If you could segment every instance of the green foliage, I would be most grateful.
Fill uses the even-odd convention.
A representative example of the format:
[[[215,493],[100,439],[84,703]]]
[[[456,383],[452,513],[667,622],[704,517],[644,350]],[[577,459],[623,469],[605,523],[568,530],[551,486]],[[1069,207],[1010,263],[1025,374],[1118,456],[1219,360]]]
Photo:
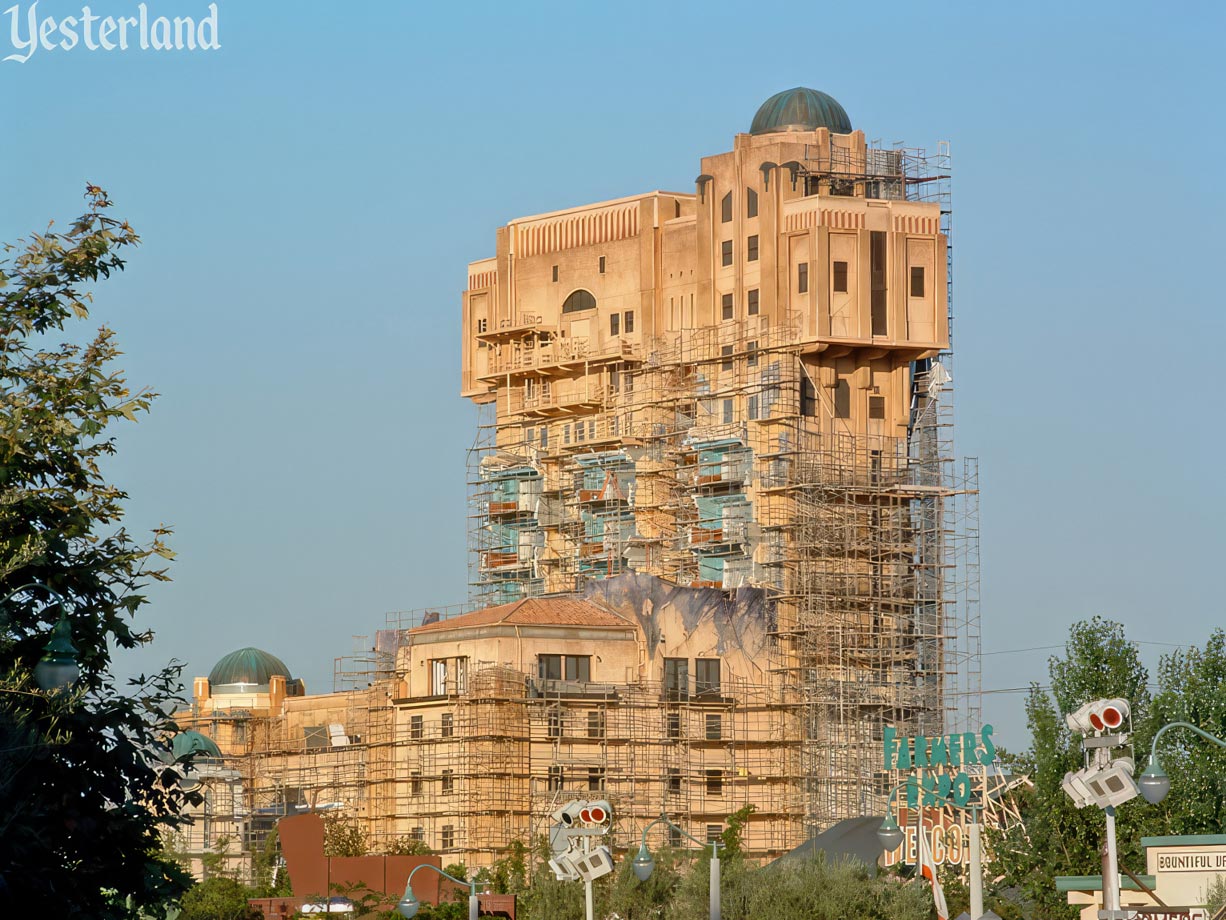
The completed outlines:
[[[1171,781],[1171,792],[1161,805],[1148,807],[1154,820],[1149,832],[1154,835],[1219,833],[1226,825],[1226,750],[1202,739],[1186,729],[1174,728],[1164,734],[1160,742],[1159,758]],[[1158,691],[1151,705],[1146,727],[1144,753],[1138,748],[1138,772],[1148,760],[1149,741],[1160,726],[1175,721],[1188,722],[1220,738],[1226,739],[1226,652],[1226,634],[1219,628],[1213,632],[1203,649],[1191,648],[1164,655],[1159,666]]]
[[[723,920],[758,920],[762,918],[787,918],[791,920],[842,920],[853,917],[859,920],[928,920],[932,907],[931,891],[925,882],[904,882],[891,878],[872,878],[865,867],[856,863],[827,864],[823,859],[793,860],[761,868],[750,867],[741,859],[729,863],[721,878]],[[697,865],[682,878],[663,915],[670,920],[685,920],[705,916],[709,897],[709,878]]]
[[[409,836],[401,836],[395,840],[388,846],[386,851],[388,855],[429,855],[433,852],[429,846],[422,841]]]
[[[338,813],[330,812],[323,816],[324,832],[324,856],[329,857],[352,857],[368,855],[368,842],[366,831],[355,822]]]
[[[742,852],[742,834],[744,826],[755,809],[755,805],[747,804],[728,816],[725,829],[720,835],[720,840],[723,845],[720,851],[721,859],[729,859],[739,857]]]
[[[261,916],[260,912],[248,906],[248,899],[253,896],[251,890],[235,879],[217,876],[207,879],[191,888],[182,898],[179,920],[258,920]]]
[[[480,890],[498,894],[517,893],[526,887],[527,868],[526,864],[527,848],[521,841],[513,841],[510,847],[510,852],[496,861],[490,868],[480,870],[476,877]]]
[[[1005,832],[989,828],[986,835],[993,857],[993,870],[1003,876],[1002,885],[1016,887],[1021,899],[1043,917],[1074,918],[1079,914],[1054,887],[1055,875],[1098,875],[1101,871],[1100,849],[1105,831],[1102,811],[1094,807],[1077,810],[1061,787],[1065,772],[1083,767],[1080,739],[1068,730],[1063,716],[1093,698],[1122,697],[1132,702],[1134,725],[1143,722],[1148,705],[1147,674],[1135,646],[1127,641],[1122,625],[1097,617],[1072,625],[1064,656],[1050,657],[1051,694],[1033,686],[1025,704],[1032,738],[1031,750],[1011,760],[1014,771],[1029,775],[1034,786],[1017,792],[1018,804],[1025,825]],[[1117,810],[1117,836],[1122,866],[1144,867],[1139,843],[1142,814],[1134,804]]]
[[[171,717],[179,689],[179,667],[172,666],[118,688],[110,673],[112,650],[137,647],[152,638],[132,622],[146,602],[144,587],[167,577],[161,561],[174,556],[162,541],[168,531],[156,529],[147,545],[134,542],[121,524],[126,494],[106,481],[101,466],[117,451],[111,425],[149,409],[153,393],[131,391],[113,364],[119,353],[112,331],[104,327],[84,340],[74,321],[87,318],[92,285],[123,269],[125,250],[139,242],[130,225],[109,216],[106,193],[92,186],[87,189],[88,212],[61,233],[48,231],[4,248],[0,260],[0,599],[6,598],[0,611],[0,822],[0,907],[36,905],[49,916],[131,917],[139,911],[155,917],[191,883],[181,866],[161,849],[160,831],[176,824],[187,799],[154,752],[167,753],[162,738],[176,730]],[[48,695],[38,692],[31,675],[60,611],[39,589],[16,590],[37,581],[63,595],[82,674],[72,691]]]
[[[285,869],[281,855],[278,829],[274,827],[272,831],[266,835],[261,845],[252,855],[252,865],[254,885],[253,890],[253,897],[287,897],[293,893],[288,873]]]
[[[1203,895],[1205,904],[1211,917],[1215,915],[1226,907],[1226,876],[1219,875],[1210,882]]]

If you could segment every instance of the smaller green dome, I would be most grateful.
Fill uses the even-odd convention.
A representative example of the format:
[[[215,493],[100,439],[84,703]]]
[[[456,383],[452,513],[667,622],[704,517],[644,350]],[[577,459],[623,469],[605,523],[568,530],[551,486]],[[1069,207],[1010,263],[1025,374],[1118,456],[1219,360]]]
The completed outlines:
[[[847,134],[853,130],[850,120],[845,110],[834,98],[823,92],[803,87],[797,87],[776,94],[761,105],[754,117],[750,130],[750,134],[757,135],[787,131],[809,131],[823,126],[835,134]]]
[[[188,730],[175,735],[171,741],[171,749],[175,759],[180,760],[193,753],[201,757],[216,758],[220,759],[222,755],[219,748],[213,740],[196,731]]]
[[[271,676],[276,675],[284,676],[288,682],[292,679],[288,667],[278,657],[252,646],[231,652],[218,661],[209,674],[211,689],[233,685],[263,686],[268,684]]]

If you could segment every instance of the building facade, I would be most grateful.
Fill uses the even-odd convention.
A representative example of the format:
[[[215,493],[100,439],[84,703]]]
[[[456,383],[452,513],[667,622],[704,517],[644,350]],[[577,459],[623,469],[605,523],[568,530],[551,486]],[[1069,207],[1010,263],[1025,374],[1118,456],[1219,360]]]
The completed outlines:
[[[978,614],[974,466],[955,464],[952,449],[948,154],[873,147],[830,96],[798,87],[767,100],[730,152],[702,158],[693,192],[653,192],[512,221],[495,232],[495,257],[471,263],[462,308],[463,395],[479,406],[479,434],[470,456],[471,613],[394,619],[374,640],[345,692],[307,697],[282,664],[262,660],[241,680],[199,682],[187,724],[214,739],[244,778],[249,840],[258,839],[277,814],[336,806],[360,821],[376,847],[408,838],[475,867],[542,833],[554,804],[574,796],[607,797],[618,820],[616,846],[629,846],[644,823],[666,811],[698,838],[721,831],[730,813],[753,804],[745,845],[753,856],[777,856],[844,818],[881,812],[897,776],[882,765],[883,728],[930,737],[978,725]]]
[[[872,147],[835,99],[801,87],[767,99],[730,152],[702,158],[693,193],[659,191],[511,221],[497,231],[495,257],[471,263],[462,314],[463,394],[481,407],[477,445],[470,455],[471,597],[487,604],[572,593],[621,571],[649,573],[677,585],[722,589],[763,588],[777,605],[770,664],[796,699],[806,701],[807,772],[814,778],[806,819],[815,830],[860,808],[882,724],[923,735],[978,721],[977,479],[973,463],[955,464],[952,445],[949,153]]]

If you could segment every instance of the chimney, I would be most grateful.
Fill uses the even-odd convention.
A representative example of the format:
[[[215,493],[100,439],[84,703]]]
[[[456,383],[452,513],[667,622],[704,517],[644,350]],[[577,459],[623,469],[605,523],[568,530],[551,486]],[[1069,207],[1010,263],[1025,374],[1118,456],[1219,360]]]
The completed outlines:
[[[287,678],[283,675],[272,675],[269,679],[269,704],[270,714],[278,712],[286,696],[286,686]]]
[[[194,698],[198,703],[209,699],[210,695],[210,685],[208,677],[194,677],[193,692]]]

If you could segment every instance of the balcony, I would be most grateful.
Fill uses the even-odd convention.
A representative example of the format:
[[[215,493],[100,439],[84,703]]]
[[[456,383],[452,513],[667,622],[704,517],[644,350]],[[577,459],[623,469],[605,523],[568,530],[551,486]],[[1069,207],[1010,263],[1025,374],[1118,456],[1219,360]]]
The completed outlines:
[[[481,554],[481,567],[483,571],[516,569],[521,568],[527,568],[531,565],[528,560],[522,560],[517,552],[504,552],[494,551]]]
[[[536,345],[526,342],[518,346],[504,346],[502,355],[491,356],[488,370],[479,376],[479,380],[495,382],[500,377],[521,375],[562,376],[572,367],[610,362],[641,360],[642,349],[638,344],[618,339],[606,342],[584,338],[555,339]]]

